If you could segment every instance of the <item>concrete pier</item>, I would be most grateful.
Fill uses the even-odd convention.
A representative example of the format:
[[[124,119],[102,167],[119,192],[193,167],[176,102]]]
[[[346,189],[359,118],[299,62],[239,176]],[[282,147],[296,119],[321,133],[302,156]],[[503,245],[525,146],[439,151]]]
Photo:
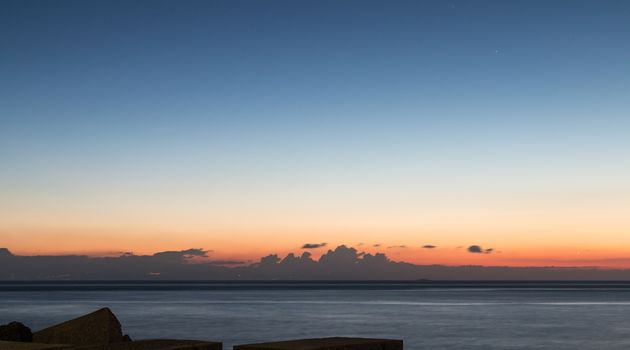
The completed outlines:
[[[334,337],[329,338],[323,338],[303,339],[253,344],[234,345],[234,350],[403,350],[403,340],[385,339],[360,338]]]

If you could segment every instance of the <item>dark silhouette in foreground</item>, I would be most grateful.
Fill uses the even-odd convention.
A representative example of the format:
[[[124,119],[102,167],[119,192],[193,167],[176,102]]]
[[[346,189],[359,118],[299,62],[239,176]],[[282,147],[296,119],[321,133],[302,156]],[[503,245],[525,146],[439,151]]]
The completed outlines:
[[[403,340],[387,339],[357,338],[337,337],[329,338],[324,338],[304,339],[284,341],[239,345],[234,345],[234,350],[403,350]]]
[[[31,329],[23,324],[19,322],[11,322],[5,325],[0,325],[0,341],[26,342],[31,342],[33,337]]]
[[[175,340],[165,339],[132,341],[128,335],[123,335],[121,324],[109,308],[103,308],[89,314],[43,329],[32,334],[32,339],[24,339],[20,340],[0,338],[0,350],[138,350],[222,350],[222,343],[191,340]],[[18,323],[12,321],[8,326]]]
[[[121,324],[109,308],[104,308],[91,313],[44,329],[34,333],[32,339],[8,339],[0,338],[0,350],[222,350],[222,343],[205,341],[161,339],[132,341],[129,336],[123,334]],[[234,350],[403,350],[403,340],[356,338],[330,337],[332,338],[305,339],[257,344],[247,344],[234,346]],[[30,329],[18,322],[12,322],[5,326],[0,326],[0,330],[11,329],[27,329],[30,336]]]
[[[104,308],[94,312],[33,333],[33,341],[37,343],[58,344],[86,345],[115,343],[124,342],[130,340],[129,336],[123,335],[121,324],[109,308]]]

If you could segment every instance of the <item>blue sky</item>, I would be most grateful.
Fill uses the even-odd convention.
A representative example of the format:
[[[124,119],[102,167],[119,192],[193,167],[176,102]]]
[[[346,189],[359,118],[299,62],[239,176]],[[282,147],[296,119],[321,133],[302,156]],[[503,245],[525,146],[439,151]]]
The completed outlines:
[[[116,202],[131,202],[129,210],[143,212],[131,221],[141,221],[144,209],[182,195],[178,210],[201,214],[234,201],[227,211],[233,216],[271,206],[266,213],[280,221],[287,209],[297,206],[304,220],[301,230],[329,215],[309,217],[307,211],[323,209],[327,203],[345,203],[337,213],[369,217],[393,205],[417,213],[437,198],[452,198],[453,212],[467,210],[458,206],[458,196],[471,199],[525,193],[544,196],[596,193],[598,198],[629,198],[630,159],[630,3],[621,1],[26,1],[3,1],[0,5],[0,179],[5,232],[54,226],[55,218],[88,215],[78,209],[87,207],[114,221]],[[354,212],[359,197],[375,204]],[[173,207],[161,205],[155,212],[169,212]],[[212,220],[198,225],[214,227]]]

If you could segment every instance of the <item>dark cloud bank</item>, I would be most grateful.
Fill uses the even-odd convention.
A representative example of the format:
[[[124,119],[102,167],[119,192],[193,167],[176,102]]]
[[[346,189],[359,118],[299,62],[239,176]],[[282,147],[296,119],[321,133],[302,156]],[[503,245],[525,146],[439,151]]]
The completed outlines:
[[[209,251],[198,249],[160,252],[152,255],[137,255],[125,253],[117,257],[60,256],[16,256],[5,248],[0,248],[0,280],[141,280],[145,279],[178,280],[418,280],[422,279],[435,280],[630,280],[630,270],[609,270],[593,268],[527,267],[500,267],[421,265],[391,261],[383,253],[369,254],[342,245],[333,250],[329,250],[316,261],[308,251],[298,256],[290,254],[283,258],[276,255],[265,256],[255,263],[247,264],[241,261],[214,261],[209,257]],[[474,253],[491,253],[486,250],[471,247]]]

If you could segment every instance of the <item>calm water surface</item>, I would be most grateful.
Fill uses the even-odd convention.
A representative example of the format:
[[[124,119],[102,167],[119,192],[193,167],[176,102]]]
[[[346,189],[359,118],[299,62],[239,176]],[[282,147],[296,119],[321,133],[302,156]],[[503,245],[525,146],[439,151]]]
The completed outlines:
[[[368,284],[226,284],[208,283],[146,284],[110,283],[88,284],[32,284],[0,283],[0,324],[18,319],[36,330],[106,306],[111,308],[123,325],[123,330],[134,338],[190,338],[222,341],[228,350],[233,344],[308,337],[349,336],[402,338],[407,349],[630,349],[630,285],[620,284],[587,285],[579,284],[502,285],[492,284],[402,284],[390,283]]]

